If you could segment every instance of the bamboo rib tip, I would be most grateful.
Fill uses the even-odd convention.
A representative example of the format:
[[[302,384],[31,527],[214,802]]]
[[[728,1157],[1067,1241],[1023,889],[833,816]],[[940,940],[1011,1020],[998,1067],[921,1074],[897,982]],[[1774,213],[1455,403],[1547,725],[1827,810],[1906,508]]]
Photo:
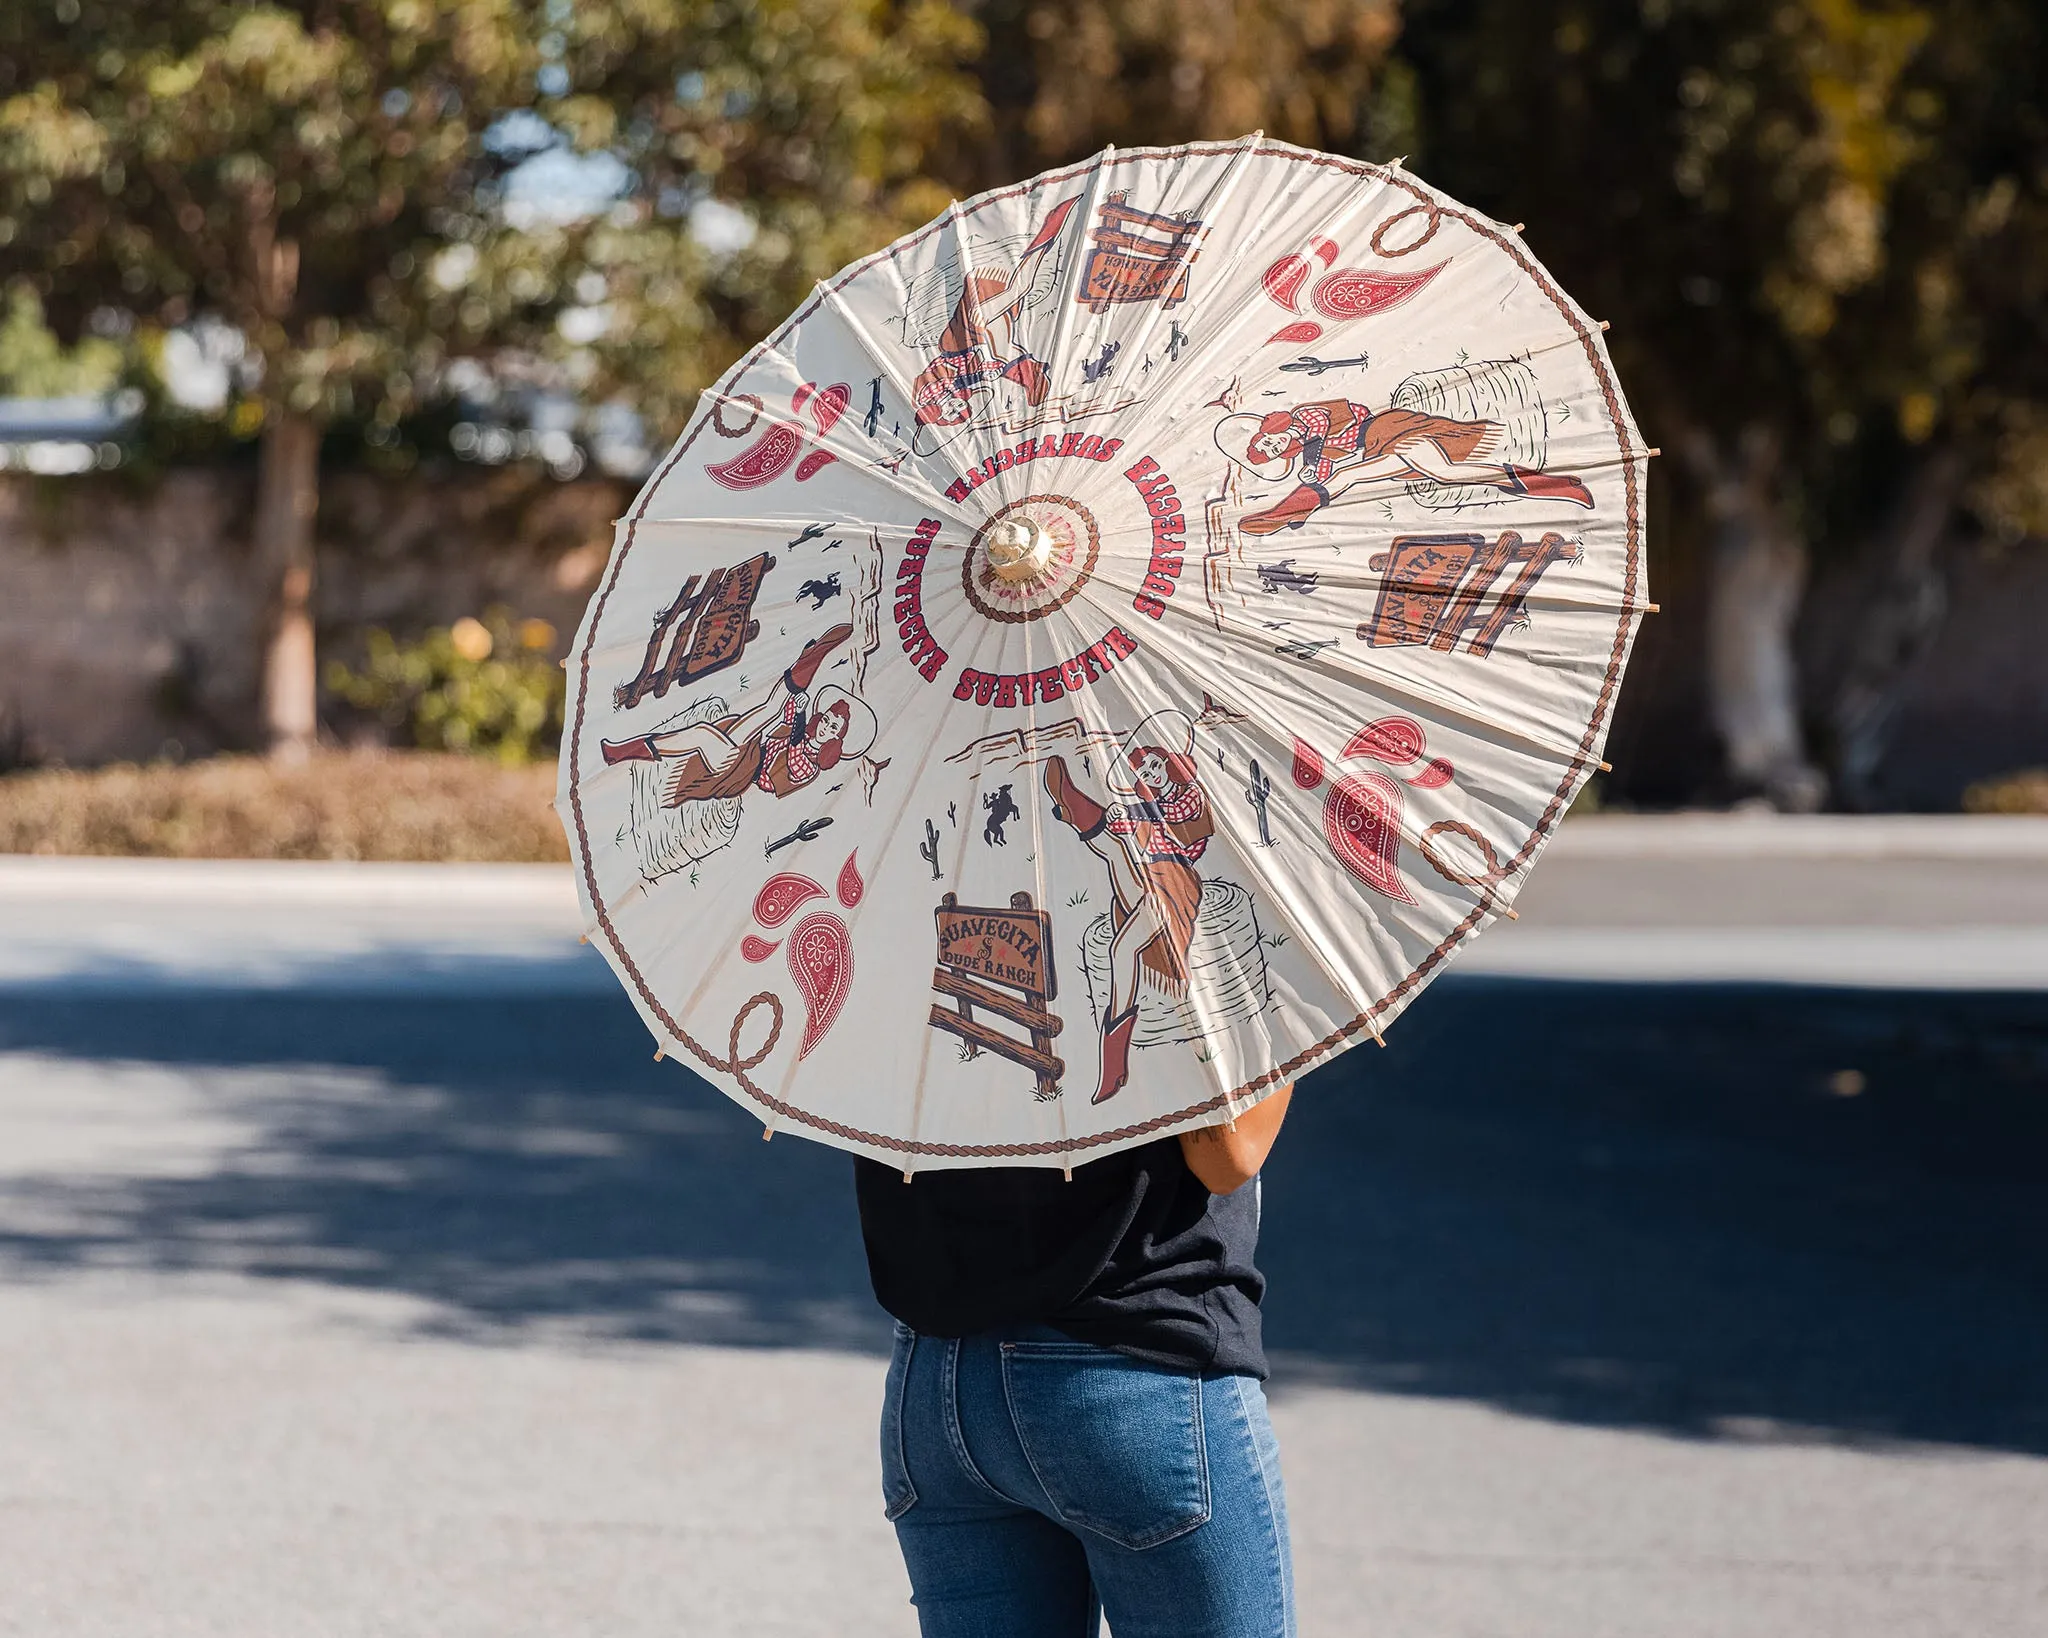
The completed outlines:
[[[774,1134],[774,1129],[772,1125],[764,1124],[762,1139],[764,1143],[771,1141]]]
[[[590,941],[587,933],[579,935],[579,945],[588,945]]]
[[[912,1181],[913,1174],[911,1170],[906,1169],[902,1174],[902,1180],[905,1185],[909,1185]]]
[[[1604,773],[1608,773],[1612,771],[1612,766],[1609,762],[1602,760],[1597,765],[1598,771]]]
[[[1072,1170],[1070,1165],[1063,1165],[1062,1169],[1063,1181],[1071,1183],[1072,1179]]]
[[[1503,907],[1499,913],[1510,921],[1519,921],[1519,915],[1517,911],[1510,907]]]
[[[1644,612],[1652,614],[1661,613],[1661,605],[1652,601],[1644,606]]]
[[[1516,223],[1511,225],[1511,231],[1518,235],[1523,234],[1526,225],[1522,223]]]
[[[1611,329],[1610,321],[1602,320],[1597,321],[1599,330],[1605,333]]]
[[[659,1062],[664,1060],[666,1053],[665,1045],[658,1045],[653,1055],[654,1061]]]
[[[1661,456],[1661,448],[1657,447],[1652,447],[1646,450],[1646,458],[1655,458]]]

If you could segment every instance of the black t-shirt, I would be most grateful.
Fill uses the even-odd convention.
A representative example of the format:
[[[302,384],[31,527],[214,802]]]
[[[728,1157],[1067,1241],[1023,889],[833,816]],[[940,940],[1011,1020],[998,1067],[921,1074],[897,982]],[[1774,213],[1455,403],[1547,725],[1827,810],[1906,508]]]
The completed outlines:
[[[882,1307],[919,1333],[953,1338],[1010,1325],[1041,1324],[1156,1365],[1266,1378],[1259,1309],[1265,1281],[1253,1264],[1259,1216],[1258,1184],[1214,1197],[1188,1168],[1174,1137],[1075,1168],[1071,1181],[1044,1167],[947,1170],[915,1174],[907,1184],[899,1171],[861,1157],[855,1162],[858,1203],[873,1286]]]

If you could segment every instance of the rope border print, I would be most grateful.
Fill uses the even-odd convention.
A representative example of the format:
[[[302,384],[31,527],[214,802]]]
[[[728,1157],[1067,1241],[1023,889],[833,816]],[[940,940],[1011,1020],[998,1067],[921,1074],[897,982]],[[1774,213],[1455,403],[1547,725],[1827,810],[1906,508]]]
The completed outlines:
[[[1430,825],[1418,839],[1417,846],[1427,863],[1444,879],[1465,887],[1491,887],[1509,873],[1511,866],[1502,864],[1494,847],[1477,829],[1461,821],[1445,820]],[[1439,855],[1431,840],[1441,834],[1457,834],[1472,844],[1485,860],[1486,868],[1483,872],[1469,874],[1451,868]]]
[[[753,394],[739,394],[732,397],[729,402],[751,406],[751,413],[746,423],[739,428],[727,428],[723,419],[724,401],[714,400],[710,418],[710,423],[717,434],[725,439],[739,439],[748,436],[756,425],[764,411],[764,405],[761,398]]]

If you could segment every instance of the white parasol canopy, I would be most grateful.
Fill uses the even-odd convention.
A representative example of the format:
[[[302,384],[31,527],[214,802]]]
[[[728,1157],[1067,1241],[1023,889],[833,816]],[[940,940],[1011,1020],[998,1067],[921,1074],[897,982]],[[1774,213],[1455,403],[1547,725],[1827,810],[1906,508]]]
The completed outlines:
[[[1555,286],[1512,230],[1465,210],[1406,173],[1254,138],[1118,153],[976,198],[834,278],[723,377],[631,506],[573,647],[559,795],[590,931],[662,1044],[765,1121],[902,1167],[1078,1163],[1176,1131],[1217,1123],[1390,1023],[1465,942],[1508,909],[1547,837],[1595,768],[1645,594],[1641,530],[1646,456],[1594,323]]]

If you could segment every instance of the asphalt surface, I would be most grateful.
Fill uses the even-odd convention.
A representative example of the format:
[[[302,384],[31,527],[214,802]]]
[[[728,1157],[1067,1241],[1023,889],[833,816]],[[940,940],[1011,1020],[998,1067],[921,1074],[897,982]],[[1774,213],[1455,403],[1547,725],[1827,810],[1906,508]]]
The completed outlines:
[[[42,1635],[909,1634],[916,1629],[878,1496],[872,1446],[885,1328],[866,1290],[845,1158],[759,1128],[676,1065],[651,1063],[645,1031],[575,935],[574,899],[550,872],[281,869],[0,861],[0,1632]],[[1431,1638],[2000,1638],[2048,1628],[2048,963],[2048,847],[2029,829],[1730,827],[1570,829],[1522,898],[1523,922],[1494,930],[1391,1034],[1305,1083],[1265,1182],[1272,1390],[1294,1515],[1305,1634]]]

